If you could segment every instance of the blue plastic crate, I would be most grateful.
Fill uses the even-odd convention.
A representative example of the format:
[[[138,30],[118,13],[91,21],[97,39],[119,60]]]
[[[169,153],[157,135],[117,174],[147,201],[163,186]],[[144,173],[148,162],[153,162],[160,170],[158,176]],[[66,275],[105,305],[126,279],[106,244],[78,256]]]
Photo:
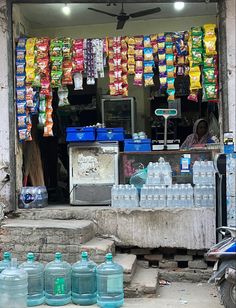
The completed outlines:
[[[124,139],[124,129],[122,128],[97,128],[97,141],[123,141]]]
[[[68,127],[66,130],[67,135],[66,140],[68,142],[73,142],[90,141],[95,141],[96,137],[95,131],[95,127]]]
[[[150,152],[151,150],[151,139],[125,139],[124,144],[124,152]]]

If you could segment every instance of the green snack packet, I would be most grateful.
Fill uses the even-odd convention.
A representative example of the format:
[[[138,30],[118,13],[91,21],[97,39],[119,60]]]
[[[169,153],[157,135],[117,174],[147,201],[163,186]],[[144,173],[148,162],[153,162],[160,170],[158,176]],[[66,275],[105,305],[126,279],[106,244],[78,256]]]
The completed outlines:
[[[191,35],[194,36],[200,36],[198,35],[202,36],[203,35],[203,31],[201,27],[199,26],[197,27],[192,27],[191,30]]]
[[[204,53],[203,62],[204,67],[210,67],[214,68],[215,66],[215,57],[213,56],[206,56]]]
[[[201,48],[203,47],[202,42],[202,36],[200,35],[198,36],[192,36],[192,47],[193,49],[197,48]]]
[[[203,71],[203,76],[205,85],[207,83],[216,83],[217,81],[217,76],[214,68],[204,68]]]
[[[61,86],[62,71],[51,71],[51,84],[52,88],[56,88],[60,86]]]
[[[218,98],[218,88],[216,84],[206,84],[204,87],[204,95],[205,99],[210,100],[217,100]]]
[[[202,65],[203,61],[202,59],[203,49],[199,48],[195,49],[192,49],[192,54],[193,64],[196,65]]]
[[[62,70],[62,66],[63,58],[62,56],[57,56],[59,57],[51,57],[52,65],[51,70],[54,71],[58,71]]]

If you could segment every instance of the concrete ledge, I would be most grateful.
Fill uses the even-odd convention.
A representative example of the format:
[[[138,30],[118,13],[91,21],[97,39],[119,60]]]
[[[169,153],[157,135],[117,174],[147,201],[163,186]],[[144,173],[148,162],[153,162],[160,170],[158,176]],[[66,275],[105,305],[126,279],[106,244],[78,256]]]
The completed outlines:
[[[92,207],[94,206],[82,207],[69,206],[61,207],[53,207],[35,210],[19,210],[20,217],[26,219],[61,219],[65,220],[70,219],[84,219],[94,221],[96,232],[99,236],[108,236],[115,240],[116,245],[125,246],[136,246],[146,248],[168,247],[194,249],[207,249],[215,243],[215,210],[211,208],[173,209],[114,209],[110,207]]]

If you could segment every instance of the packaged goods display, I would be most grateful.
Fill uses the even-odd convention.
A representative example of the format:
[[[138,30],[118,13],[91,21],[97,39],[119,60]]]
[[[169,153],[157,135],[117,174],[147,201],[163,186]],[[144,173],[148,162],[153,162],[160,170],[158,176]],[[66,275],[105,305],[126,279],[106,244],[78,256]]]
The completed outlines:
[[[39,38],[19,38],[16,48],[16,101],[18,134],[20,141],[31,141],[32,115],[38,114],[39,126],[44,130],[43,137],[53,136],[53,114],[52,101],[53,91],[57,91],[59,98],[59,108],[69,104],[67,86],[74,84],[74,90],[83,90],[83,80],[85,76],[87,85],[94,85],[97,78],[103,78],[105,74],[104,69],[108,65],[109,91],[111,96],[128,96],[129,74],[135,86],[153,86],[167,94],[168,102],[174,102],[176,92],[176,77],[181,76],[190,76],[190,86],[188,99],[197,102],[200,94],[199,90],[203,89],[203,100],[218,102],[218,74],[216,40],[216,24],[206,24],[201,27],[192,27],[190,31],[161,33],[148,35],[124,36],[119,36],[102,39],[86,39],[54,38],[50,39],[45,37]],[[154,79],[159,79],[159,85],[155,84]]]
[[[195,161],[193,168],[193,186],[191,183],[183,184],[172,183],[172,171],[169,163],[160,158],[159,162],[155,163],[151,162],[148,164],[147,168],[142,170],[142,174],[138,172],[132,177],[134,185],[114,185],[111,192],[112,202],[111,206],[121,208],[125,207],[134,208],[139,206],[145,208],[182,208],[205,207],[214,207],[216,202],[215,197],[216,190],[215,185],[215,171],[213,161]]]

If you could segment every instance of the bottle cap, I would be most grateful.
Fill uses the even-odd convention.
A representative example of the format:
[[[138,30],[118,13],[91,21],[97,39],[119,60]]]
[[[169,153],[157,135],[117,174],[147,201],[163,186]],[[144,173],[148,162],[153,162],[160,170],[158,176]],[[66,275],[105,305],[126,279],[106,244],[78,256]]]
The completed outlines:
[[[34,261],[35,259],[34,253],[30,252],[27,254],[27,260],[30,261]]]
[[[112,261],[113,258],[112,253],[108,253],[107,255],[106,253],[106,260],[108,261]]]
[[[82,260],[83,259],[87,259],[88,257],[88,253],[84,251],[81,253]]]
[[[62,254],[60,252],[56,252],[55,255],[55,260],[61,260],[62,258]]]
[[[4,260],[11,260],[11,253],[9,252],[4,252],[3,257]]]

